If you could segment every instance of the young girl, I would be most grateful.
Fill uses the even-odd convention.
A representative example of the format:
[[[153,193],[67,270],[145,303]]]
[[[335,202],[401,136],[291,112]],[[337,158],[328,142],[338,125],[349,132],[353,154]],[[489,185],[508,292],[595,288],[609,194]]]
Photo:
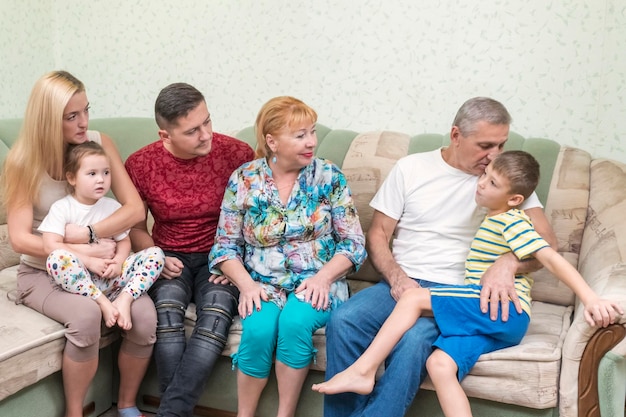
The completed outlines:
[[[71,193],[53,204],[38,229],[42,234],[45,251],[50,252],[46,264],[48,272],[65,291],[90,297],[99,305],[106,326],[111,327],[116,324],[126,331],[132,327],[130,311],[131,303],[150,288],[161,272],[164,262],[164,254],[160,248],[152,247],[129,256],[131,247],[128,231],[112,236],[116,243],[115,256],[110,259],[88,256],[78,256],[71,252],[64,243],[65,228],[68,223],[86,226],[91,230],[92,224],[109,216],[119,208],[120,204],[115,200],[105,196],[111,187],[110,162],[103,148],[95,142],[88,141],[82,144],[69,146],[66,154],[65,173]],[[98,239],[93,235],[92,240]]]

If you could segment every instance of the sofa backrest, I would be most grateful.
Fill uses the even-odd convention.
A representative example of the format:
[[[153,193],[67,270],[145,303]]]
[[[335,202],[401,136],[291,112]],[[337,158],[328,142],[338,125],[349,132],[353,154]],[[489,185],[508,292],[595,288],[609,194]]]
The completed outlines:
[[[158,127],[154,118],[128,117],[130,118],[91,119],[89,123],[89,129],[101,132],[114,139],[116,143],[123,161],[133,152],[159,139],[158,134]]]

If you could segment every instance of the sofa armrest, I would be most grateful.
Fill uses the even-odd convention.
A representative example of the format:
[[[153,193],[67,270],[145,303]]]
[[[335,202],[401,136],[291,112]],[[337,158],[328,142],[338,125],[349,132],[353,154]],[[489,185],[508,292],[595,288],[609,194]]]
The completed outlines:
[[[598,369],[600,361],[606,353],[618,344],[626,335],[626,317],[619,317],[617,324],[601,329],[589,326],[583,315],[584,308],[580,303],[575,310],[573,322],[564,342],[562,357],[560,385],[560,399],[559,404],[561,416],[599,416],[598,395]],[[626,311],[626,270],[624,265],[620,264],[598,272],[589,284],[602,298],[616,300]],[[621,280],[622,285],[611,285]]]
[[[7,224],[0,224],[0,271],[11,266],[19,264],[19,254],[14,252],[11,245],[9,241],[8,230]]]
[[[626,310],[626,221],[623,214],[626,209],[626,164],[605,159],[596,159],[590,163],[589,203],[580,250],[578,269],[592,289],[602,297],[616,301]],[[580,416],[578,411],[579,385],[579,376],[584,376],[597,371],[597,364],[604,354],[604,350],[608,351],[621,340],[620,331],[613,334],[614,329],[600,332],[596,337],[599,345],[595,347],[589,344],[597,329],[589,326],[583,319],[582,306],[577,305],[572,326],[565,340],[563,350],[560,386],[560,416]],[[591,358],[589,366],[595,369],[581,369],[581,361],[586,347]],[[618,324],[623,327],[626,323],[626,317],[620,317]],[[586,395],[597,395],[597,378],[594,382],[594,393]],[[626,352],[614,351],[626,358]]]
[[[599,381],[598,377],[600,362],[606,353],[618,344],[626,335],[626,327],[620,324],[614,324],[605,328],[599,329],[592,337],[589,341],[583,353],[580,364],[578,383],[579,400],[578,405],[578,415],[585,417],[600,416]]]

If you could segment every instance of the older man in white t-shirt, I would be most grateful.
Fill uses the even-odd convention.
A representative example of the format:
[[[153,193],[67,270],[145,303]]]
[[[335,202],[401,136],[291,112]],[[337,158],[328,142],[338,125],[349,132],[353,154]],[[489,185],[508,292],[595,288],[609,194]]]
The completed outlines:
[[[449,146],[433,151],[409,155],[398,161],[370,203],[375,211],[367,237],[368,254],[373,265],[380,272],[382,279],[379,283],[358,293],[334,312],[327,326],[327,380],[355,361],[370,343],[404,291],[415,286],[429,287],[444,284],[462,284],[465,272],[464,265],[471,241],[485,215],[474,199],[477,181],[493,157],[501,152],[508,137],[511,118],[503,104],[489,98],[477,97],[466,101],[458,111],[451,130]],[[425,362],[432,350],[432,344],[438,335],[438,328],[431,318],[421,318],[403,337],[387,360],[385,371],[370,395],[348,393],[325,396],[324,417],[373,416],[402,417],[411,403],[426,373]],[[537,261],[520,263],[513,254],[503,256],[484,274],[482,282],[481,308],[495,320],[499,313],[504,321],[508,316],[509,299],[521,311],[513,283],[515,272],[528,272],[541,268]],[[534,193],[523,206],[538,232],[553,246],[557,240]]]

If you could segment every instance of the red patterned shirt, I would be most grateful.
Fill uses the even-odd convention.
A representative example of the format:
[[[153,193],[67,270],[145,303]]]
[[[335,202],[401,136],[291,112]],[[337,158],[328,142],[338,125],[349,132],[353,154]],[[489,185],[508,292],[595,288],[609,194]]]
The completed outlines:
[[[213,133],[212,149],[208,155],[191,159],[181,159],[174,156],[164,148],[162,140],[156,141],[142,148],[129,156],[125,164],[127,170],[141,197],[146,203],[155,220],[152,235],[155,244],[165,250],[187,253],[198,253],[209,252],[213,245],[215,232],[219,218],[222,199],[230,174],[244,163],[254,159],[254,152],[250,146],[244,142],[218,133]]]

